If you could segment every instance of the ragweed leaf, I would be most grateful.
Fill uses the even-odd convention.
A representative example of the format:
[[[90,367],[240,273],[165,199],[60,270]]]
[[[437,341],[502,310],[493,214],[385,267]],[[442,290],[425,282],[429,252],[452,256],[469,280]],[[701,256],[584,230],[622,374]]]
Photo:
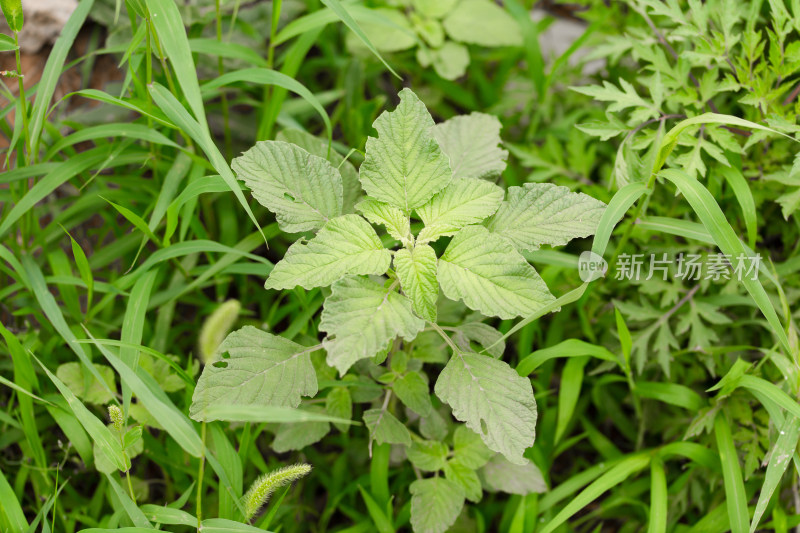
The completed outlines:
[[[274,213],[281,229],[288,233],[294,233],[317,230],[330,220],[342,214],[343,204],[343,191],[342,176],[327,160],[313,155],[296,145],[279,141],[261,141],[246,152],[232,161],[231,167],[236,173],[238,178],[246,183],[257,201]]]
[[[531,314],[554,300],[546,285],[533,267],[519,254],[511,243],[502,237],[490,234],[483,226],[466,226],[455,235],[439,261],[438,278],[443,291],[450,299],[462,299],[467,306],[488,316],[496,316],[505,319]]]
[[[298,407],[302,396],[315,396],[318,389],[316,374],[310,358],[310,352],[315,350],[283,338],[260,330],[250,325],[229,334],[217,350],[221,357],[216,363],[206,365],[194,391],[189,415],[196,420],[204,420],[204,408],[216,404],[259,406],[279,406]]]
[[[401,249],[396,252],[394,258],[394,266],[404,292],[411,300],[414,311],[419,316],[429,322],[436,322],[436,304],[438,296],[438,284],[436,279],[437,263],[436,253],[430,246],[423,244],[418,244],[410,251],[406,249]]]
[[[435,393],[444,402],[449,404],[456,419],[466,422],[467,427],[478,433],[489,448],[502,454],[510,461],[516,464],[526,464],[522,454],[534,442],[537,413],[532,389],[529,379],[521,377],[505,362],[477,354],[459,351],[455,353],[440,374],[435,386]]]
[[[435,126],[433,133],[443,152],[448,156],[454,178],[480,178],[491,179],[500,175],[506,167],[507,151],[498,147],[501,143],[500,132],[502,126],[500,122],[495,116],[482,113],[474,112],[469,115],[457,116]]]
[[[442,533],[452,526],[464,506],[464,492],[460,485],[445,478],[439,477],[435,478],[416,480],[410,485],[410,491],[412,495],[411,506],[411,523],[415,533]]]
[[[374,224],[381,224],[385,226],[388,233],[394,238],[400,241],[405,245],[410,245],[413,240],[410,229],[410,218],[397,207],[368,198],[361,201],[356,205],[356,209],[366,218]]]
[[[508,199],[502,203],[494,216],[486,224],[490,231],[506,237],[521,251],[534,251],[544,244],[556,246],[567,244],[571,239],[593,235],[606,206],[602,202],[582,193],[573,193],[566,187],[549,184],[538,184],[528,183],[521,187],[509,187],[508,192]]]
[[[326,299],[319,327],[320,331],[329,333],[323,344],[328,353],[328,363],[337,368],[342,375],[358,360],[373,356],[388,346],[390,342],[399,335],[408,340],[412,340],[424,327],[424,321],[413,315],[410,300],[402,295],[368,279],[357,277],[349,277],[334,283],[332,287],[332,295]]]
[[[276,264],[265,284],[266,289],[282,289],[293,288],[298,285],[307,289],[329,285],[347,275],[356,274],[366,275],[370,274],[379,275],[385,273],[389,267],[391,256],[388,250],[384,249],[374,229],[360,215],[350,214],[332,219],[306,244],[300,241],[295,242],[288,250],[284,258]]]
[[[448,160],[433,137],[431,130],[434,123],[425,106],[411,90],[403,89],[399,94],[401,101],[395,111],[382,113],[373,125],[378,132],[378,138],[369,137],[366,144],[366,158],[360,169],[360,179],[364,189],[371,198],[396,206],[407,213],[425,203],[450,182],[452,175]]]
[[[464,178],[455,178],[446,188],[437,194],[428,203],[416,210],[418,215],[423,221],[426,227],[418,234],[418,242],[423,243],[436,240],[442,236],[455,234],[461,228],[471,224],[475,224],[494,214],[503,201],[503,190],[490,182]]]

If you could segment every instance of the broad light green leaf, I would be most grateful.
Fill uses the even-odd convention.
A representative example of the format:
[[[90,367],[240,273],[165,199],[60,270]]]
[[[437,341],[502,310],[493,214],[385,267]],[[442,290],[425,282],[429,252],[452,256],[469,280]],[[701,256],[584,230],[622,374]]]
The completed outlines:
[[[374,229],[360,215],[350,214],[331,219],[307,244],[298,239],[288,250],[284,258],[276,264],[265,284],[266,289],[288,289],[299,285],[307,289],[329,285],[347,275],[379,275],[385,273],[391,261],[391,254],[384,248]]]
[[[418,59],[424,54],[428,57],[427,62],[433,65],[434,69],[438,75],[447,80],[454,80],[464,75],[470,62],[470,57],[468,48],[462,44],[447,40],[440,48],[434,49],[424,49],[420,47],[417,54]]]
[[[328,337],[322,342],[328,353],[328,363],[338,369],[342,375],[358,360],[373,356],[388,346],[391,341],[399,335],[406,340],[412,340],[424,328],[425,322],[413,315],[410,300],[402,295],[368,279],[357,277],[349,277],[332,284],[332,294],[325,301],[320,323],[319,330],[328,333]]]
[[[417,315],[429,322],[436,322],[436,304],[438,297],[438,284],[436,279],[437,259],[434,249],[425,244],[418,244],[410,251],[404,248],[396,251],[394,258],[394,267],[404,293],[411,299],[413,308]]]
[[[495,116],[478,112],[474,112],[469,115],[457,116],[435,126],[433,133],[443,152],[448,156],[454,177],[459,178],[479,178],[492,179],[500,175],[506,167],[507,151],[498,147],[501,143],[500,132],[502,126],[500,122]]]
[[[363,412],[363,419],[365,424],[369,430],[371,439],[376,441],[379,445],[385,443],[411,445],[411,438],[410,433],[406,427],[395,417],[390,413],[384,409],[371,409]]]
[[[373,224],[380,224],[385,226],[388,233],[394,238],[400,241],[405,245],[411,245],[413,238],[410,229],[410,218],[398,208],[394,206],[374,200],[370,198],[366,198],[356,205],[356,209],[361,213]]]
[[[348,420],[352,418],[352,401],[350,393],[347,387],[335,387],[327,394],[325,407],[328,415]],[[347,431],[349,426],[341,423],[333,423],[342,432]]]
[[[534,251],[544,244],[559,246],[568,243],[571,239],[588,236],[595,233],[606,206],[602,202],[582,193],[573,193],[566,187],[549,184],[528,183],[520,187],[509,187],[508,192],[508,199],[502,203],[497,212],[488,222],[487,226],[490,231],[506,237],[521,251]]]
[[[472,353],[457,351],[440,374],[435,386],[435,393],[443,401],[449,404],[456,419],[466,422],[467,427],[478,433],[489,448],[504,455],[508,460],[517,464],[526,464],[522,453],[534,443],[537,412],[530,380],[520,376],[503,361]]]
[[[313,155],[324,158],[335,168],[339,171],[342,178],[343,192],[343,214],[352,213],[358,197],[362,194],[361,186],[358,178],[358,174],[354,166],[335,150],[329,148],[328,142],[301,130],[295,129],[284,129],[276,135],[276,140],[292,143],[304,149]]]
[[[417,39],[411,26],[406,17],[396,9],[386,8],[372,9],[373,14],[384,18],[387,23],[380,23],[376,21],[362,21],[360,25],[365,35],[379,52],[396,52],[408,49],[417,44]],[[347,47],[355,52],[359,49],[367,51],[366,47],[356,34],[350,32],[347,36]]]
[[[413,0],[413,5],[415,10],[427,17],[434,18],[440,18],[447,14],[456,4],[458,0]]]
[[[497,316],[505,320],[532,314],[555,299],[537,272],[520,254],[508,240],[492,234],[483,226],[467,226],[455,235],[439,261],[438,278],[444,293],[451,299],[462,299],[467,306],[488,316]]]
[[[309,355],[316,349],[303,346],[282,337],[270,334],[249,325],[229,334],[218,348],[217,362],[206,365],[194,391],[190,412],[191,417],[197,420],[204,420],[203,412],[206,407],[220,403],[229,405],[298,407],[302,396],[314,397],[318,389],[316,374]]]
[[[241,156],[234,159],[231,166],[239,179],[245,182],[258,202],[274,213],[281,229],[288,233],[294,233],[317,230],[330,220],[342,214],[343,200],[342,176],[326,159],[313,155],[296,145],[279,141],[260,141]]]
[[[454,341],[465,350],[470,350],[470,341],[480,344],[488,354],[496,358],[501,358],[505,350],[505,343],[500,332],[494,328],[486,324],[479,322],[470,322],[457,326],[455,329]]]
[[[454,432],[453,436],[454,446],[454,457],[462,464],[470,468],[475,469],[482,467],[496,454],[489,449],[478,434],[465,426],[459,425]]]
[[[513,464],[500,454],[496,454],[480,471],[480,476],[486,489],[492,491],[523,495],[534,493],[541,493],[547,490],[542,474],[537,466],[527,459],[523,465]]]
[[[434,410],[430,398],[430,392],[428,384],[418,372],[413,371],[406,374],[392,384],[392,389],[404,405],[423,417],[428,416]]]
[[[283,453],[294,450],[300,450],[321,440],[330,430],[330,424],[326,422],[310,421],[312,422],[290,423],[281,424],[277,430],[272,445],[273,450],[278,453]]]
[[[443,22],[444,27],[450,37],[458,41],[490,47],[507,46],[522,46],[522,36],[519,26],[514,19],[499,6],[490,0],[462,0],[447,16]]]
[[[448,447],[442,442],[425,440],[427,441],[415,441],[411,446],[406,449],[406,454],[410,462],[419,469],[425,471],[433,472],[444,468],[448,453]]]
[[[483,488],[477,473],[457,460],[450,460],[445,463],[444,468],[445,478],[460,485],[464,491],[466,498],[471,501],[477,503],[482,498]]]
[[[398,207],[406,213],[424,204],[451,181],[452,174],[447,158],[440,149],[431,132],[434,123],[425,106],[411,90],[403,89],[399,94],[401,101],[394,112],[383,112],[373,124],[379,134],[378,138],[370,137],[366,144],[366,158],[360,169],[360,180],[366,193],[375,199]]]
[[[115,377],[113,369],[105,365],[97,364],[94,365],[98,372],[103,376],[108,388],[102,386],[92,374],[84,373],[84,366],[77,362],[70,362],[59,365],[57,369],[56,376],[80,399],[88,403],[104,405],[112,401],[113,397],[109,390],[116,390]]]
[[[442,236],[455,234],[459,229],[471,224],[476,224],[495,213],[503,201],[504,192],[501,188],[489,182],[465,178],[455,178],[446,188],[437,194],[427,203],[416,211],[418,215],[423,221],[426,227],[418,234],[418,241],[422,243],[436,240]]]
[[[415,533],[442,533],[452,526],[464,506],[464,492],[460,485],[448,479],[438,477],[434,478],[416,480],[410,486],[410,491],[412,495],[411,506],[411,523]]]

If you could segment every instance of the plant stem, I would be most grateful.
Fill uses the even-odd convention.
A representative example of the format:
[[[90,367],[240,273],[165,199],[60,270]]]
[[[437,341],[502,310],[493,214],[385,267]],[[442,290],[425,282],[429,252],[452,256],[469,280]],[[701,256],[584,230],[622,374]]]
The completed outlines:
[[[204,421],[201,426],[202,449],[203,453],[200,459],[197,481],[196,505],[197,527],[198,532],[202,529],[202,491],[204,474],[205,456],[207,452],[206,443],[206,422]]]
[[[229,118],[229,110],[227,98],[224,88],[221,88],[220,95],[224,127],[224,141],[226,157],[229,161],[232,157],[233,152]],[[222,18],[220,4],[220,0],[215,0],[216,18],[216,34],[218,42],[222,45]],[[224,68],[222,55],[218,56],[218,73],[220,77],[224,74]]]

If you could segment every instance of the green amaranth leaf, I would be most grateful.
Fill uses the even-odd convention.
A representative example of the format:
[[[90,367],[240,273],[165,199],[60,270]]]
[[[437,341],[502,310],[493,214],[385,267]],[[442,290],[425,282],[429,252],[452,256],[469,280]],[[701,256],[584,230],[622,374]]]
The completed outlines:
[[[365,161],[360,168],[360,180],[366,193],[375,199],[395,206],[407,213],[425,203],[450,182],[452,175],[448,160],[439,147],[431,132],[434,123],[425,106],[411,90],[403,89],[399,94],[401,101],[394,112],[383,112],[373,124],[379,134],[378,138],[371,137],[367,140]]]
[[[245,182],[258,202],[274,213],[282,232],[293,233],[317,230],[330,220],[342,214],[343,204],[343,191],[342,176],[327,160],[313,155],[296,145],[279,141],[260,141],[241,156],[234,159],[231,166],[239,179]]]
[[[434,472],[443,468],[447,459],[448,449],[446,445],[441,442],[425,440],[427,441],[414,441],[411,446],[406,449],[406,454],[410,462],[422,471]]]
[[[462,299],[467,306],[486,315],[508,319],[532,314],[555,299],[537,272],[504,237],[492,234],[483,226],[466,226],[455,235],[439,261],[438,278],[443,291],[450,299]]]
[[[492,457],[496,454],[486,446],[481,437],[475,432],[463,425],[459,425],[454,432],[453,436],[454,446],[454,457],[462,464],[470,468],[475,469],[482,467]]]
[[[486,324],[479,322],[470,322],[457,326],[454,337],[454,341],[464,349],[470,350],[470,340],[483,346],[487,353],[493,357],[498,358],[502,356],[505,350],[505,343],[503,340],[503,335],[496,329]]]
[[[473,469],[466,466],[456,459],[446,461],[443,467],[445,478],[460,485],[464,491],[466,498],[471,501],[477,503],[482,498],[483,488],[477,473]]]
[[[522,46],[522,36],[519,26],[515,20],[499,6],[490,0],[462,0],[447,16],[443,22],[445,30],[452,39],[467,43],[490,47],[509,46]]]
[[[313,422],[289,423],[285,423],[278,425],[272,445],[273,450],[278,453],[283,453],[294,450],[300,450],[321,440],[330,430],[330,424],[327,422],[323,422],[311,421]]]
[[[87,403],[98,404],[102,405],[110,402],[113,398],[109,390],[102,386],[94,376],[84,372],[84,366],[78,362],[70,362],[59,365],[57,369],[56,375],[78,398]],[[104,379],[107,384],[109,389],[116,390],[115,375],[113,369],[107,365],[95,364],[95,368]]]
[[[352,399],[349,391],[347,387],[335,387],[327,394],[325,407],[328,415],[348,420],[352,418]],[[345,432],[349,429],[349,425],[341,423],[334,423],[335,427],[340,431]]]
[[[430,392],[428,384],[418,372],[413,371],[406,374],[392,384],[392,389],[405,406],[406,406],[421,416],[428,416],[434,410],[430,398]]]
[[[203,420],[205,407],[220,403],[232,405],[259,406],[277,406],[298,407],[302,396],[314,397],[318,389],[316,374],[310,358],[310,352],[314,350],[281,337],[270,334],[251,326],[247,326],[228,335],[218,349],[219,358],[216,363],[206,365],[194,391],[189,415],[196,420]]]
[[[398,207],[367,198],[356,204],[356,209],[373,224],[380,224],[385,226],[389,234],[394,238],[400,241],[405,245],[411,245],[413,238],[410,229],[410,219]]]
[[[502,203],[493,217],[486,224],[490,231],[506,237],[521,251],[534,251],[544,244],[556,246],[564,245],[574,238],[584,237],[594,234],[605,209],[605,204],[583,193],[573,193],[566,187],[549,184],[540,184],[528,183],[521,187],[509,187],[508,192],[508,199]]]
[[[415,533],[442,533],[452,526],[464,506],[464,492],[459,484],[444,478],[437,477],[426,479],[416,480],[410,486],[410,491],[412,495],[411,506],[411,523]]]
[[[418,242],[423,243],[436,240],[441,236],[452,235],[465,226],[479,223],[496,212],[503,200],[503,189],[489,182],[465,178],[455,178],[446,188],[434,196],[428,203],[416,210],[426,227],[418,234]]]
[[[522,453],[534,443],[537,412],[530,380],[522,377],[503,361],[472,353],[457,351],[440,374],[435,386],[435,393],[444,402],[449,404],[456,419],[466,422],[467,427],[478,433],[489,448],[504,455],[508,460],[517,464],[526,464]]]
[[[376,441],[379,445],[385,443],[411,445],[411,437],[407,428],[395,417],[390,413],[384,409],[371,409],[363,412],[363,419],[365,424],[369,430],[371,439]]]
[[[480,476],[483,482],[483,486],[494,492],[500,491],[510,494],[526,495],[532,493],[542,493],[547,489],[542,475],[538,467],[526,458],[523,465],[510,463],[503,455],[497,454],[480,470]]]
[[[296,129],[286,129],[279,132],[276,136],[276,140],[292,143],[304,149],[313,155],[326,159],[334,168],[338,170],[342,178],[343,192],[343,214],[353,213],[354,206],[358,198],[362,193],[357,171],[354,166],[334,149],[330,149],[327,141],[314,136],[304,131]]]
[[[332,294],[325,301],[320,323],[319,330],[328,333],[328,337],[322,342],[328,353],[328,363],[338,369],[342,375],[358,360],[373,356],[382,350],[387,348],[390,342],[399,335],[410,341],[424,328],[425,322],[413,315],[410,300],[402,295],[368,279],[357,277],[349,277],[332,284]]]
[[[500,131],[502,126],[500,122],[495,116],[482,113],[474,112],[469,115],[457,116],[435,126],[433,133],[443,152],[448,156],[454,178],[476,178],[493,179],[500,175],[506,167],[508,152],[498,146],[501,142]]]
[[[413,308],[417,315],[429,322],[436,322],[436,304],[438,297],[438,284],[436,279],[437,259],[435,251],[429,246],[425,244],[418,244],[410,251],[404,248],[397,251],[394,257],[394,267],[404,293],[411,299]]]
[[[298,240],[288,249],[284,258],[276,264],[265,284],[266,289],[288,289],[299,285],[306,289],[329,285],[347,275],[379,275],[385,273],[391,261],[391,254],[384,248],[374,229],[360,215],[350,214],[331,219],[307,244]]]

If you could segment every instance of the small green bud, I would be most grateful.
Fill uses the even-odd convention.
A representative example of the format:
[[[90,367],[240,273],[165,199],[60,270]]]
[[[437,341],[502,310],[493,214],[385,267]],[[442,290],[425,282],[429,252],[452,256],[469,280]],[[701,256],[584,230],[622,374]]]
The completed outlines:
[[[109,417],[113,424],[116,430],[122,431],[123,427],[123,416],[122,412],[118,406],[114,405],[109,405],[108,408]]]
[[[288,484],[308,474],[311,470],[311,465],[302,463],[284,467],[268,473],[261,476],[253,483],[243,499],[243,506],[246,512],[246,519],[250,520],[269,499],[273,492],[279,488]]]

